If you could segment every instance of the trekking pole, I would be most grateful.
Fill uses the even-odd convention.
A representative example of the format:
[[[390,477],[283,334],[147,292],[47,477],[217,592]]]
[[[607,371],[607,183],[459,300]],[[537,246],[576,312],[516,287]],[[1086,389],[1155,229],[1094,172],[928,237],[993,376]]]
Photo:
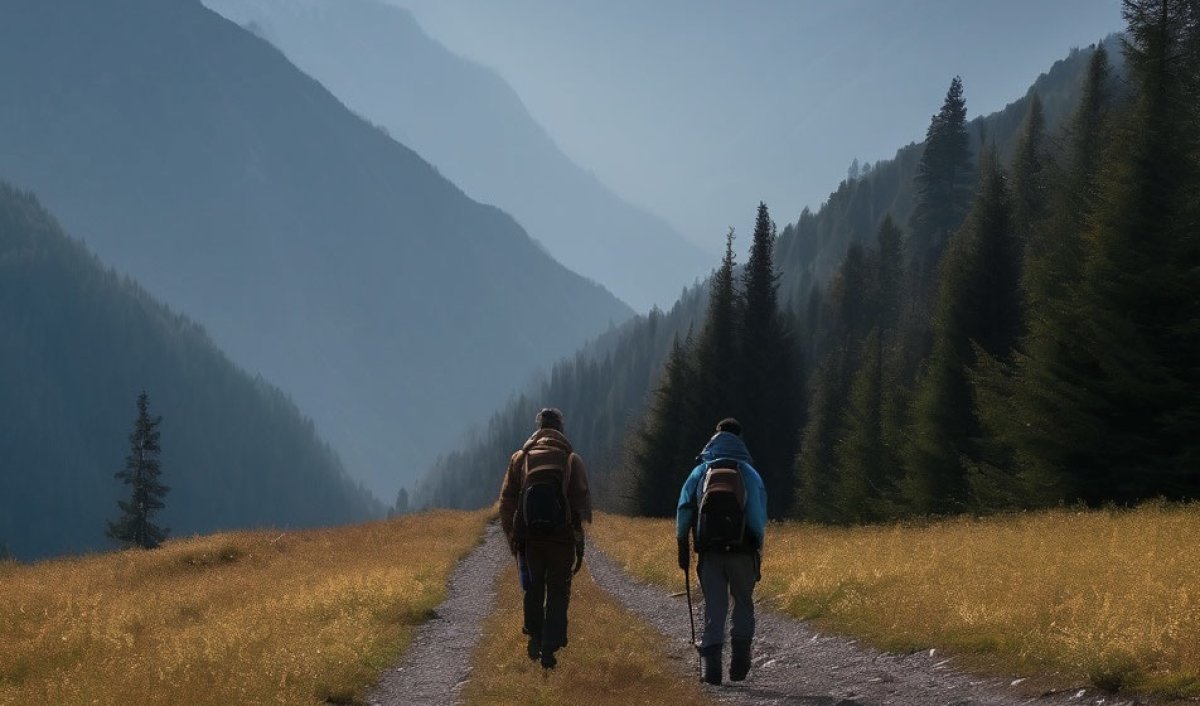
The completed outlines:
[[[685,582],[685,590],[687,598],[688,611],[689,615],[689,624],[691,632],[691,645],[697,650],[698,666],[698,671],[701,667],[699,649],[696,645],[694,619],[690,589],[690,574],[688,570],[684,568]]]

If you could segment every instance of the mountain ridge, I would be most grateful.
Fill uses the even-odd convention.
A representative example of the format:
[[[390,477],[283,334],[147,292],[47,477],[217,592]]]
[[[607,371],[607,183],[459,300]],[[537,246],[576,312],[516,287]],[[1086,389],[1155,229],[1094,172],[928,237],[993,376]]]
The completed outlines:
[[[484,399],[501,398],[521,386],[536,370],[632,312],[608,292],[549,259],[508,214],[472,200],[418,155],[355,115],[269,44],[191,0],[115,0],[111,2],[11,0],[0,34],[0,89],[22,108],[0,113],[0,175],[34,191],[65,225],[110,265],[132,276],[173,307],[202,322],[233,360],[288,390],[357,477],[388,499],[435,452],[458,437],[462,424],[487,415]]]
[[[607,287],[642,313],[655,305],[668,309],[683,288],[709,272],[708,256],[652,212],[624,201],[589,171],[566,156],[543,126],[535,121],[514,89],[495,71],[453,53],[427,34],[408,10],[370,0],[295,3],[266,0],[205,0],[205,5],[267,38],[299,67],[324,84],[350,108],[383,128],[419,153],[473,197],[508,210],[560,263]]]

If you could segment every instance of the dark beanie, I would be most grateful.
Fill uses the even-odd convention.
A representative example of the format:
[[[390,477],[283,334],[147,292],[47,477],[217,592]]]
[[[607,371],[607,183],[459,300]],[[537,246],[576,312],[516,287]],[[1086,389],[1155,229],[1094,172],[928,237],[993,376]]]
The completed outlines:
[[[555,408],[543,408],[536,416],[535,421],[539,429],[543,429],[547,428],[559,431],[563,431],[563,416],[561,411]]]
[[[718,422],[716,429],[717,432],[728,432],[738,436],[740,436],[742,432],[741,424],[734,417],[727,417]]]

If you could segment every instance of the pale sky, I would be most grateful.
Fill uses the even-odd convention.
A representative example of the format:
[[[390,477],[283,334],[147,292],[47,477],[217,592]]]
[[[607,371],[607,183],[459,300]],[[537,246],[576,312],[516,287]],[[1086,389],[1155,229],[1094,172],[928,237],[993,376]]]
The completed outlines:
[[[921,139],[954,74],[962,75],[970,117],[991,112],[1022,96],[1034,79],[1075,47],[1086,46],[1123,27],[1119,0],[844,0],[834,1],[574,0],[388,0],[411,9],[427,32],[454,52],[492,68],[512,85],[531,112],[570,157],[627,199],[654,211],[715,254],[729,225],[748,235],[759,199],[766,201],[779,225],[795,220],[803,206],[817,207],[845,176],[851,160],[891,158],[898,147]]]

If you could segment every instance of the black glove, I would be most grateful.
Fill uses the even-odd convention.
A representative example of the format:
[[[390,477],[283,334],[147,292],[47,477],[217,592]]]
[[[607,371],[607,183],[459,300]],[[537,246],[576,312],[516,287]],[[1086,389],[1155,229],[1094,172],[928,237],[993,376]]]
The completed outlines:
[[[685,572],[689,571],[690,561],[690,549],[688,539],[686,537],[678,539],[678,564],[681,570]]]
[[[519,539],[514,536],[510,541],[510,550],[514,556],[524,552],[525,544],[523,540]]]
[[[578,540],[575,545],[575,563],[572,570],[572,574],[577,574],[582,567],[585,547],[585,544],[583,540]]]

